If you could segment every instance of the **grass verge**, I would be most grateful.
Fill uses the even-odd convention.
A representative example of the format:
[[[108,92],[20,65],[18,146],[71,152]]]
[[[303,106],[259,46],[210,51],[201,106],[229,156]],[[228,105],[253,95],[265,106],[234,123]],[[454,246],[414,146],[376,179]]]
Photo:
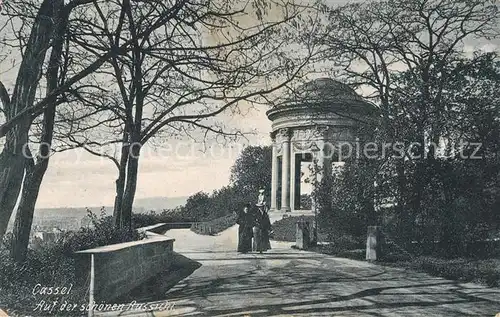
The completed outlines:
[[[411,257],[399,254],[392,254],[376,264],[385,266],[409,269],[414,271],[427,273],[431,275],[461,282],[472,282],[492,287],[500,287],[500,258],[480,259],[458,258],[452,259],[448,259],[431,256],[419,256]],[[365,249],[341,250],[332,245],[321,245],[316,247],[313,251],[351,259],[365,261]]]
[[[391,253],[382,260],[378,264],[386,266],[410,269],[415,271],[428,273],[433,276],[441,277],[462,282],[473,282],[492,287],[500,287],[500,258],[478,259],[461,258],[449,259],[441,258],[434,256],[410,256],[406,254]],[[339,235],[334,241],[330,241],[328,244],[315,246],[310,250],[312,251],[350,259],[365,261],[364,239],[352,237],[347,235]],[[273,224],[274,235],[272,240],[294,242],[295,238],[296,223],[301,217],[289,217],[278,221]],[[326,241],[325,236],[320,233],[320,241]],[[313,221],[314,217],[304,217],[306,220]]]

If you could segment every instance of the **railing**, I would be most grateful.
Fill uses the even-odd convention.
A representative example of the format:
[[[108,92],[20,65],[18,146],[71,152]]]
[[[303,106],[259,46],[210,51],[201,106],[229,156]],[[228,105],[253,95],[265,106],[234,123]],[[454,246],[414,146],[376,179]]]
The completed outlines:
[[[213,235],[221,232],[232,226],[236,223],[236,215],[228,215],[221,217],[208,221],[192,223],[191,230],[196,233],[204,235]]]

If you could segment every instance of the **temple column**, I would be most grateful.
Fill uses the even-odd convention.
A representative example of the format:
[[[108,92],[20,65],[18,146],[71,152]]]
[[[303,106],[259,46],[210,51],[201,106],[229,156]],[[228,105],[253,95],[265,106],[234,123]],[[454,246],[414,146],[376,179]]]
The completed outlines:
[[[290,208],[292,211],[296,209],[295,203],[296,187],[296,156],[292,148],[291,147],[290,156],[291,154],[290,167]]]
[[[288,129],[283,129],[279,131],[283,138],[282,151],[282,197],[281,199],[282,203],[281,207],[281,211],[288,212],[290,211],[290,166],[290,137]]]
[[[276,143],[274,138],[273,137],[272,152],[272,165],[271,186],[271,195],[270,210],[274,212],[277,208],[277,201],[278,179],[278,161]]]

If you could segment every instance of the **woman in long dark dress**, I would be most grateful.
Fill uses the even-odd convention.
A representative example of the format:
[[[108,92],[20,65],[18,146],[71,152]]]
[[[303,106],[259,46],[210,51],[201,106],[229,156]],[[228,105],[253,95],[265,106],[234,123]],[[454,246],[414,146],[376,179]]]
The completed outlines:
[[[263,245],[266,250],[270,250],[271,249],[270,238],[270,233],[272,230],[272,228],[267,208],[264,209],[263,219],[262,221],[264,229],[262,234],[263,244]]]
[[[240,212],[236,221],[239,226],[238,231],[238,246],[237,251],[242,253],[246,253],[252,251],[252,238],[253,234],[252,229],[254,225],[255,221],[255,216],[251,212],[250,208],[250,204],[246,204],[242,212]]]
[[[259,206],[256,215],[256,220],[253,232],[254,232],[253,250],[261,253],[270,249],[271,249],[270,241],[269,237],[269,233],[271,229],[271,225],[269,217],[266,206]]]

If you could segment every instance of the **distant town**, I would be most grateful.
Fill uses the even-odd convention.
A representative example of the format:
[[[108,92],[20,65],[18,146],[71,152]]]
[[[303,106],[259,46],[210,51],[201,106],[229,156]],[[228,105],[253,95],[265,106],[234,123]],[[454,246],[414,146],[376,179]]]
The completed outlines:
[[[48,208],[40,208],[35,210],[33,221],[33,229],[30,235],[30,246],[35,249],[45,243],[49,243],[58,240],[62,234],[68,231],[74,231],[78,230],[82,227],[91,227],[91,221],[88,215],[88,211],[90,211],[99,217],[103,212],[106,215],[112,215],[113,211],[113,206],[91,206],[89,207],[70,207]],[[161,212],[166,209],[171,209],[185,204],[187,197],[154,197],[148,198],[138,199],[134,205],[134,213],[138,213]],[[15,217],[12,217],[8,227],[8,231],[12,231]]]

